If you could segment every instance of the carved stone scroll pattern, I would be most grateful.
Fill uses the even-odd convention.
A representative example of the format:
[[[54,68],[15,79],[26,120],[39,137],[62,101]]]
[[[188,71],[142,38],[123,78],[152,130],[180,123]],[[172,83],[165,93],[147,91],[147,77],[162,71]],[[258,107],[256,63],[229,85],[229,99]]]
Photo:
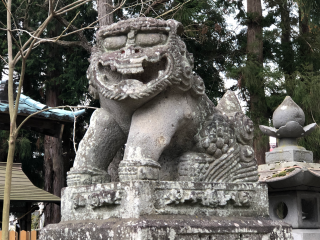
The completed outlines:
[[[252,147],[253,129],[253,124],[251,120],[242,113],[237,112],[232,115],[223,115],[218,113],[211,117],[204,125],[195,138],[198,147],[201,153],[195,152],[188,152],[180,157],[179,172],[180,180],[193,181],[216,182],[246,182],[257,181],[257,164],[254,155],[254,151]]]
[[[177,189],[173,189],[168,192],[164,194],[160,205],[180,204],[188,203],[190,204],[194,204],[198,203],[205,206],[212,208],[223,207],[229,203],[236,207],[249,207],[251,203],[252,199],[252,194],[248,191],[234,191],[214,190],[208,189],[204,191],[190,190]]]
[[[103,191],[93,193],[87,196],[79,193],[74,195],[72,198],[73,206],[74,209],[89,207],[93,209],[110,205],[117,205],[121,204],[122,195],[121,191],[108,190],[108,191],[103,190]]]

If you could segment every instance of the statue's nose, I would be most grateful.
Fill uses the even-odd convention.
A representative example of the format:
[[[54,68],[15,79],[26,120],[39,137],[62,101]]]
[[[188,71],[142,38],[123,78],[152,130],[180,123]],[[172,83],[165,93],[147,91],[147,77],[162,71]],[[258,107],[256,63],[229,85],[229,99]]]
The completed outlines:
[[[125,56],[123,57],[138,57],[137,54],[139,54],[141,51],[141,49],[137,47],[131,46],[125,49],[121,50],[121,54]]]

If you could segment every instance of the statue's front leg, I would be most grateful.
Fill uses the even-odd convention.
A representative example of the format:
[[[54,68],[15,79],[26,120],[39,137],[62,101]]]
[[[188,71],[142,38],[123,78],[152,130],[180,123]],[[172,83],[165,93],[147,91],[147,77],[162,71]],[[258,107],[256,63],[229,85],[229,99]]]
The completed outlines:
[[[80,144],[77,152],[73,167],[68,174],[68,186],[87,185],[97,183],[110,182],[110,177],[107,172],[108,167],[118,150],[126,142],[126,136],[108,111],[100,108],[94,112],[90,120],[90,126]]]
[[[159,176],[159,171],[161,167],[158,161],[165,148],[170,144],[172,138],[179,128],[186,124],[188,120],[185,115],[185,108],[181,102],[175,99],[162,99],[162,102],[149,105],[141,110],[136,111],[132,118],[130,130],[123,159],[119,166],[119,175],[120,181],[139,180],[158,180]]]

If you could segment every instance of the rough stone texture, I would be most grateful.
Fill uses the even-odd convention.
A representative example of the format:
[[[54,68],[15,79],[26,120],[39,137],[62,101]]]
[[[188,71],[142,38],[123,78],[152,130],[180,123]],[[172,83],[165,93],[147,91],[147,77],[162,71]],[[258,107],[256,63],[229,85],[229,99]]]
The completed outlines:
[[[294,240],[319,240],[320,238],[320,229],[293,229],[292,231],[292,235]]]
[[[62,193],[61,207],[62,211],[62,221],[79,220],[96,220],[114,218],[138,218],[144,215],[198,215],[228,217],[252,217],[257,216],[264,217],[268,217],[267,192],[266,185],[255,183],[209,183],[193,182],[131,181],[133,182],[109,183],[86,186],[70,187],[65,188]]]
[[[258,172],[259,170],[259,181],[263,183],[267,183],[268,185],[269,192],[283,192],[285,188],[285,190],[300,190],[309,191],[320,192],[320,180],[319,182],[320,174],[320,164],[314,163],[292,162],[284,162],[280,163],[259,165]]]
[[[259,181],[268,184],[269,192],[269,213],[271,218],[275,220],[281,220],[292,225],[293,228],[320,228],[319,208],[320,196],[319,192],[320,188],[319,178],[320,176],[320,165],[313,163],[313,153],[297,145],[297,138],[310,134],[316,127],[316,123],[303,127],[305,119],[304,112],[290,97],[286,97],[282,104],[276,110],[273,115],[273,121],[275,128],[264,126],[259,127],[265,134],[279,138],[279,146],[271,152],[266,153],[266,164],[259,166]],[[299,239],[303,235],[294,235]]]
[[[62,193],[62,221],[58,224],[49,225],[41,231],[40,240],[53,240],[108,239],[112,240],[121,239],[143,240],[152,239],[211,240],[238,240],[243,239],[258,240],[283,240],[292,239],[290,225],[272,220],[268,216],[267,191],[266,185],[257,183],[221,183],[142,181],[129,181],[127,182],[109,183],[65,188]]]
[[[257,165],[252,147],[253,131],[253,122],[242,113],[239,103],[233,92],[227,92],[216,108],[206,95],[202,79],[193,73],[193,59],[178,35],[182,32],[182,25],[174,20],[163,21],[150,18],[138,18],[123,21],[101,28],[97,34],[97,44],[93,49],[88,75],[91,94],[100,99],[101,108],[95,111],[90,121],[90,126],[79,146],[74,165],[68,175],[68,187],[62,191],[62,223],[48,226],[41,231],[40,240],[121,239],[145,240],[150,239],[220,239],[264,239],[291,239],[291,227],[287,224],[271,220],[268,216],[267,187],[263,184],[257,183],[258,178]],[[106,172],[115,154],[125,145],[123,159],[119,164],[119,182],[110,182],[110,175]],[[117,167],[117,161],[111,165],[113,170]]]
[[[275,128],[266,126],[260,125],[260,129],[264,134],[275,137],[279,139],[279,147],[275,148],[272,152],[266,152],[266,163],[285,162],[313,162],[313,153],[300,146],[298,146],[297,142],[297,138],[306,136],[312,132],[316,127],[316,123],[310,124],[304,127],[305,117],[303,110],[291,99],[288,95],[284,100],[273,113],[273,123]]]
[[[266,152],[266,159],[268,159],[267,163],[286,162],[290,162],[288,161],[295,162],[303,162],[312,163],[313,161],[313,152],[309,151],[304,148],[300,146],[292,147],[294,146],[289,146],[285,147],[272,149],[274,150],[271,152]]]
[[[91,94],[100,99],[101,109],[96,110],[92,116],[89,129],[80,144],[73,167],[68,174],[68,186],[75,186],[109,182],[110,178],[107,169],[118,150],[125,144],[124,156],[119,165],[119,181],[142,180],[222,182],[254,182],[258,181],[257,166],[252,147],[253,131],[253,122],[241,112],[241,108],[234,93],[228,92],[217,108],[206,96],[203,80],[193,72],[193,56],[186,50],[186,46],[179,36],[183,29],[182,24],[174,20],[163,21],[150,18],[137,18],[123,21],[101,28],[97,33],[97,43],[93,50],[88,71],[88,75]]]
[[[45,229],[41,231],[40,240],[82,240],[87,239],[120,240],[144,240],[148,239],[165,240],[240,240],[275,240],[292,239],[291,230],[290,226],[286,224],[279,225],[279,222],[260,218],[225,218],[200,216],[165,216],[152,216],[142,217],[138,219],[119,219],[115,218],[106,220],[96,220],[88,222],[82,221],[76,221],[64,222],[53,225],[48,225]]]
[[[319,209],[320,194],[312,192],[304,191],[288,191],[280,193],[269,193],[269,199],[270,217],[274,220],[282,220],[290,225],[294,228],[320,228],[320,207]],[[285,205],[285,208],[287,208],[286,214],[282,215],[281,210],[279,205],[280,203]]]

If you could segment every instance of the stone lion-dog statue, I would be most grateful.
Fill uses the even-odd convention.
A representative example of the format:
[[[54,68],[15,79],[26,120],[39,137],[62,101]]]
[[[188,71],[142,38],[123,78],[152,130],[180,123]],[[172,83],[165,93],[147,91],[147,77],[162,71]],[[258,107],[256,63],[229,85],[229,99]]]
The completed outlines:
[[[193,55],[188,52],[185,44],[179,37],[183,31],[182,24],[174,20],[160,20],[142,17],[117,22],[111,25],[101,27],[96,36],[97,42],[93,49],[87,74],[90,94],[100,100],[101,107],[93,113],[88,130],[79,145],[73,167],[68,174],[68,186],[86,185],[109,182],[110,176],[107,171],[109,166],[120,147],[125,146],[124,156],[119,165],[119,181],[142,180],[220,182],[258,182],[257,165],[252,147],[253,131],[253,123],[241,110],[238,100],[233,92],[228,91],[216,107],[206,94],[203,80],[193,72]]]

